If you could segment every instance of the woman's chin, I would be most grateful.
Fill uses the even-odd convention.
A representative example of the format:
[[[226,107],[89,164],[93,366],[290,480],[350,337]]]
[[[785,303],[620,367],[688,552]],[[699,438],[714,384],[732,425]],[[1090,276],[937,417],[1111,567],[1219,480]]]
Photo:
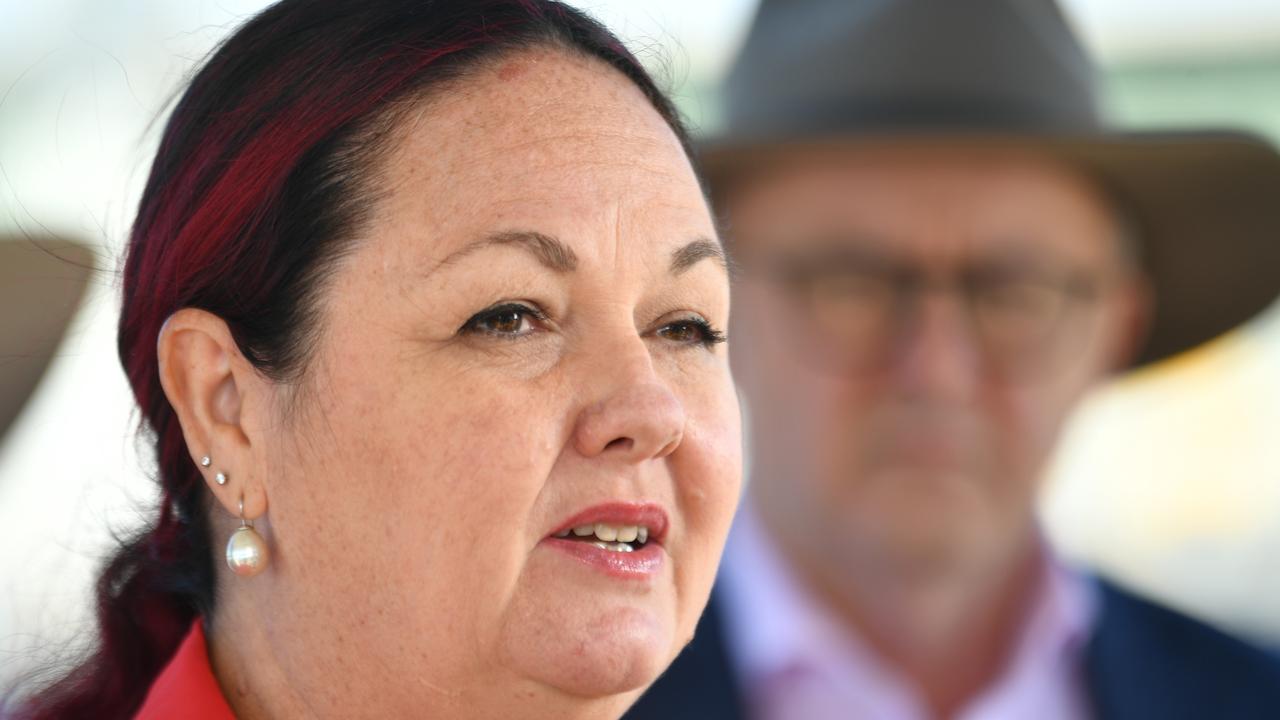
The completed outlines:
[[[601,608],[574,617],[576,608],[567,606],[558,609],[559,621],[549,618],[534,622],[527,615],[519,625],[507,627],[509,660],[519,674],[576,697],[600,698],[642,689],[652,683],[668,664],[673,653],[674,621],[647,609],[626,605],[613,608]]]

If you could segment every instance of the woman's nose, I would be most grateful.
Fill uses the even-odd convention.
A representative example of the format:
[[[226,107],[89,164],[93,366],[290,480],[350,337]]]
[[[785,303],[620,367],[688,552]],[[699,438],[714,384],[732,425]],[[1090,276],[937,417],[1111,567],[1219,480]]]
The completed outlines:
[[[682,441],[686,420],[683,404],[666,383],[656,374],[646,350],[643,357],[621,358],[601,369],[604,376],[601,396],[581,411],[575,429],[575,447],[584,458],[609,455],[622,462],[635,463],[664,457],[672,453]]]

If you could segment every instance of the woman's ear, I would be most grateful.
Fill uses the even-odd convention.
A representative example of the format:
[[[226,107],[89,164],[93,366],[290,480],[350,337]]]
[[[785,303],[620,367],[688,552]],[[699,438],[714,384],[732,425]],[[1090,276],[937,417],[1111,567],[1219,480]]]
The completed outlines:
[[[260,453],[255,451],[253,433],[245,428],[264,427],[262,422],[247,422],[246,413],[262,412],[266,406],[267,382],[240,352],[226,323],[215,315],[195,308],[184,308],[168,317],[156,341],[161,385],[180,422],[189,452],[218,502],[233,516],[239,516],[242,499],[244,518],[252,520],[266,512],[266,492],[260,481]],[[202,460],[205,456],[211,460],[206,468]]]

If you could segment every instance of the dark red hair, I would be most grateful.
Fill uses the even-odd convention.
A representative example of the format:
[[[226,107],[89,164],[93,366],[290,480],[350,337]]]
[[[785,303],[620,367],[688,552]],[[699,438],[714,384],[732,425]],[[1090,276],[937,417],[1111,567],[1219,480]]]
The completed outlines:
[[[121,718],[131,716],[194,619],[214,612],[214,552],[208,519],[210,497],[159,381],[156,340],[165,318],[182,307],[202,308],[225,319],[241,351],[264,375],[284,383],[300,378],[317,332],[317,297],[377,196],[373,171],[402,109],[429,92],[443,92],[486,58],[545,45],[601,60],[636,83],[689,149],[688,138],[671,105],[633,57],[606,29],[580,12],[551,0],[282,0],[252,19],[228,38],[194,76],[167,123],[132,230],[123,271],[123,304],[118,333],[118,353],[142,413],[142,430],[154,443],[161,500],[150,524],[124,543],[103,570],[97,585],[98,643],[93,653],[62,678],[24,701],[15,711],[18,718]]]

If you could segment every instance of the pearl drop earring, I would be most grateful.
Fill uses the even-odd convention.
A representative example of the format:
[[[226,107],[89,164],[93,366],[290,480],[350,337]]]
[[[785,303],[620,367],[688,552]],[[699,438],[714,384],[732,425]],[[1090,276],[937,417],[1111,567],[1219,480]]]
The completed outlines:
[[[229,540],[226,549],[226,560],[229,568],[238,575],[245,577],[251,577],[260,573],[268,563],[268,549],[264,540],[244,517],[244,501],[242,493],[239,502],[239,512],[242,525],[234,531]]]

